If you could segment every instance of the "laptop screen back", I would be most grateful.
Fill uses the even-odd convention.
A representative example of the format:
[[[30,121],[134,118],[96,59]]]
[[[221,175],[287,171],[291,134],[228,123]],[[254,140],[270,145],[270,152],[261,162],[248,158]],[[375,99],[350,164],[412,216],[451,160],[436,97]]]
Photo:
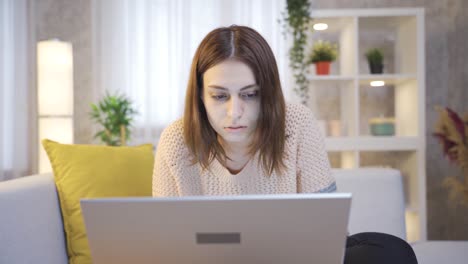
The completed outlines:
[[[351,198],[350,194],[336,193],[332,194],[257,195],[162,198],[133,198],[85,199],[81,202],[93,263],[163,263],[218,264],[303,263],[342,264],[344,251]]]

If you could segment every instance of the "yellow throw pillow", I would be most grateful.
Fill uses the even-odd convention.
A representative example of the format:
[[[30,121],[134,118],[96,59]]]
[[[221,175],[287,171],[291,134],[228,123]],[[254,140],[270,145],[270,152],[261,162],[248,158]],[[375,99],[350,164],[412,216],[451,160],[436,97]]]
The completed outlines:
[[[62,144],[46,139],[42,143],[51,162],[60,203],[66,237],[69,260],[69,264],[86,264],[91,263],[90,253],[83,218],[81,213],[80,198],[114,197],[137,196],[152,196],[152,171],[154,162],[151,143],[134,147],[118,147],[87,145],[72,145]]]

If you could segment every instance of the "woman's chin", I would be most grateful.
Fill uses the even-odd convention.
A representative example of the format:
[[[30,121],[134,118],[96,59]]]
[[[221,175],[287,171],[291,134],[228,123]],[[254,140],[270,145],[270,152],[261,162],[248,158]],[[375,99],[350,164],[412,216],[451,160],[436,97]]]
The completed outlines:
[[[249,141],[249,137],[247,135],[243,134],[238,134],[234,135],[230,134],[231,135],[223,135],[222,137],[225,142],[229,144],[245,144]]]

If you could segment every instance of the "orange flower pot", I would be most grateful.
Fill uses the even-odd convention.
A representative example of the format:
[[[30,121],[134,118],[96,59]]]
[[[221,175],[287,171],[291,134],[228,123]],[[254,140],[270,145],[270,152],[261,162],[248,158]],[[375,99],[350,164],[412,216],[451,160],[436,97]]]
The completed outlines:
[[[316,69],[316,74],[319,75],[329,75],[330,71],[330,66],[331,62],[327,61],[320,61],[315,63]]]

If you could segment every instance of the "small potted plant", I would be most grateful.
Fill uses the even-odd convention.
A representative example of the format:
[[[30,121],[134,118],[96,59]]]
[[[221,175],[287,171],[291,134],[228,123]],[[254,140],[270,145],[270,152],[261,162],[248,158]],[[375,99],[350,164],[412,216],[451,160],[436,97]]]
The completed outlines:
[[[309,56],[308,63],[311,64],[315,64],[316,68],[316,75],[328,75],[330,71],[330,66],[331,62],[335,61],[338,53],[337,49],[337,45],[326,41],[318,40],[320,41],[315,42],[312,48],[312,50]]]
[[[137,110],[132,106],[132,102],[128,98],[123,95],[115,94],[109,94],[107,91],[105,95],[97,104],[91,104],[92,111],[90,113],[91,119],[103,127],[103,130],[97,132],[94,137],[99,139],[107,145],[112,146],[125,146],[130,136],[130,127],[133,121],[133,117],[137,114]]]
[[[367,59],[369,67],[371,74],[379,74],[383,73],[383,53],[381,49],[377,48],[372,48],[367,51],[365,55]]]

